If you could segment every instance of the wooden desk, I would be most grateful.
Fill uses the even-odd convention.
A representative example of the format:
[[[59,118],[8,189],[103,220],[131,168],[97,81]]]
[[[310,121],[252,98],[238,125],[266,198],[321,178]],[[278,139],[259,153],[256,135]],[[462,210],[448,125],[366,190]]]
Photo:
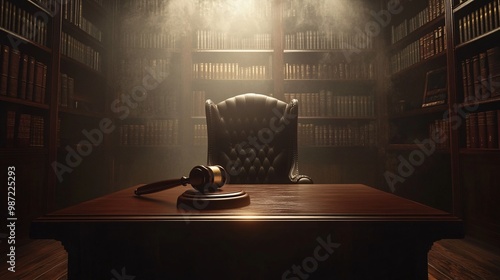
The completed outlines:
[[[69,279],[233,279],[342,279],[427,279],[427,253],[435,240],[451,238],[462,238],[464,234],[462,221],[447,213],[359,184],[317,184],[313,185],[225,185],[227,190],[244,190],[251,196],[251,205],[238,209],[205,211],[201,209],[181,210],[176,209],[176,199],[188,187],[180,187],[142,197],[135,197],[131,188],[49,214],[32,222],[31,238],[61,240],[69,254],[68,269]]]

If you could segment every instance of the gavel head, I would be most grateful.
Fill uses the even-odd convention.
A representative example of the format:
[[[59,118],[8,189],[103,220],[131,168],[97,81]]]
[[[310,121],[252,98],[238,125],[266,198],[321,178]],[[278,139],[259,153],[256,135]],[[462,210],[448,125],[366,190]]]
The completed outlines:
[[[189,175],[189,183],[197,190],[202,193],[210,192],[214,192],[223,186],[226,182],[227,175],[225,169],[219,165],[209,166],[199,165],[194,167],[191,171]]]

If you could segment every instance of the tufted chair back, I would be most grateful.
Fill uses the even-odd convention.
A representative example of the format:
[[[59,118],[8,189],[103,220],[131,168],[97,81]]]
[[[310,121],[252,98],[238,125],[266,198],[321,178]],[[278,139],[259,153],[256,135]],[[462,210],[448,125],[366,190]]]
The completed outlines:
[[[313,183],[310,177],[303,175],[299,175],[298,168],[297,135],[298,101],[294,99],[288,104],[275,98],[260,94],[248,93],[229,98],[217,104],[208,99],[205,105],[208,136],[208,165],[218,164],[225,168],[229,175],[229,183],[239,184],[244,183],[248,184],[279,183],[285,184],[294,183]]]

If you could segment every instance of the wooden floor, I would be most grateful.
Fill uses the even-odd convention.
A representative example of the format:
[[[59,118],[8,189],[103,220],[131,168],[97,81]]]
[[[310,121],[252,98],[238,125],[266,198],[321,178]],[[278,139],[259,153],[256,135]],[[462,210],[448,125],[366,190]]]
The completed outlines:
[[[500,279],[500,252],[486,248],[481,244],[469,239],[461,240],[443,240],[436,242],[429,253],[429,280],[468,280],[473,279],[481,280]],[[63,247],[59,242],[48,240],[35,240],[16,248],[16,272],[13,273],[7,270],[8,266],[3,260],[0,266],[0,279],[6,280],[10,279],[23,280],[61,280],[66,279],[67,255]]]

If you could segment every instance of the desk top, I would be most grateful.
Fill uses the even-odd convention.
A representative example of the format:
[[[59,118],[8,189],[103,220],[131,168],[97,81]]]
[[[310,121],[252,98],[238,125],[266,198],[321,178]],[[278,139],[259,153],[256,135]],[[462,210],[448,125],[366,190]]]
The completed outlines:
[[[207,210],[199,209],[187,210],[176,209],[177,197],[190,188],[181,186],[160,192],[139,197],[135,196],[133,192],[137,186],[123,190],[48,214],[36,220],[40,222],[47,221],[83,221],[142,220],[172,221],[179,220],[185,220],[188,214],[191,221],[232,220],[250,219],[255,220],[283,220],[287,221],[308,220],[333,221],[441,221],[461,223],[461,220],[448,213],[361,184],[264,185],[228,185],[222,187],[226,190],[243,190],[249,194],[251,201],[250,205],[240,208],[220,210]]]

